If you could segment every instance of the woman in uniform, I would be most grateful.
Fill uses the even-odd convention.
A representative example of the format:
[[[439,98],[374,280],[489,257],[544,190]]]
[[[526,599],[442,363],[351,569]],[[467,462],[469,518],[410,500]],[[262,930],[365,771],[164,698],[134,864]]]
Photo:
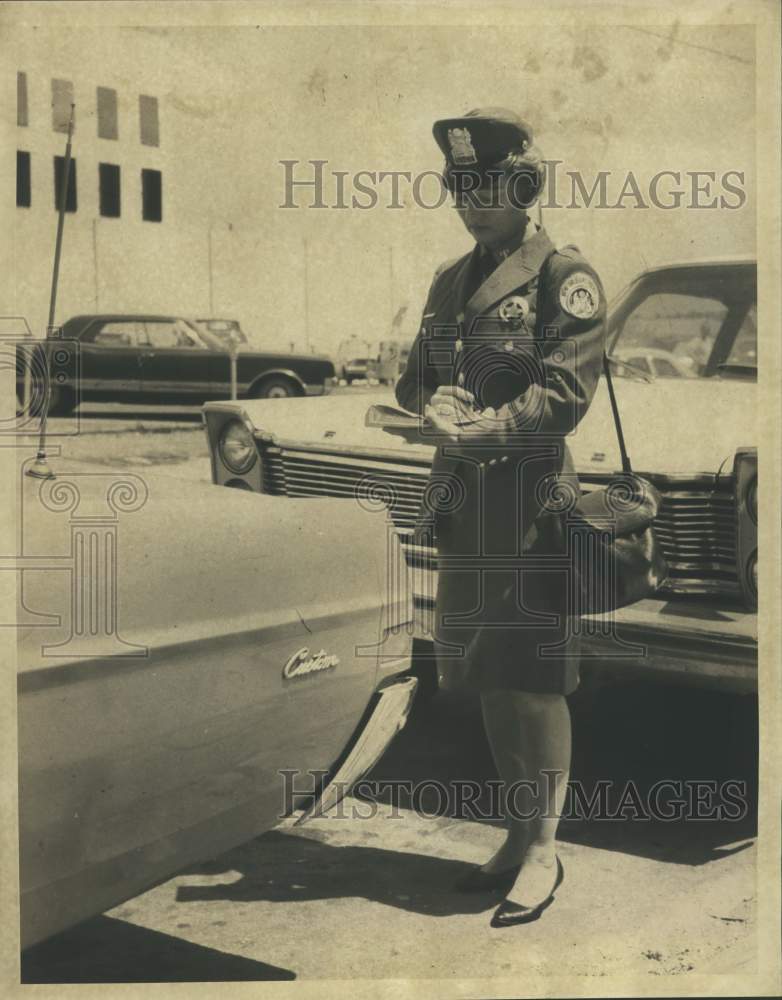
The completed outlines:
[[[599,381],[604,345],[605,297],[597,274],[574,247],[557,250],[527,211],[543,190],[544,165],[529,125],[509,110],[490,108],[434,123],[433,134],[445,157],[444,180],[460,217],[476,244],[468,254],[437,269],[425,305],[422,325],[395,391],[400,405],[423,416],[422,434],[432,434],[437,447],[418,530],[430,530],[437,548],[439,571],[434,634],[440,686],[479,693],[486,732],[503,786],[507,837],[497,852],[457,884],[464,891],[505,889],[505,897],[492,918],[493,927],[534,921],[551,902],[564,874],[554,840],[568,782],[571,747],[570,717],[566,698],[578,685],[578,641],[571,626],[575,580],[569,552],[567,518],[579,491],[565,440],[586,412]]]

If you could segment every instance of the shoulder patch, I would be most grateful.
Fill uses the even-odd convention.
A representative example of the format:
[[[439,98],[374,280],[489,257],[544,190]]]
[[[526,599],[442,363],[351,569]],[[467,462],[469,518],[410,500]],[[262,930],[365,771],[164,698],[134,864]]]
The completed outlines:
[[[596,282],[592,276],[583,271],[574,271],[561,283],[559,291],[559,300],[561,308],[570,315],[578,319],[590,319],[597,314],[600,304],[600,291]]]

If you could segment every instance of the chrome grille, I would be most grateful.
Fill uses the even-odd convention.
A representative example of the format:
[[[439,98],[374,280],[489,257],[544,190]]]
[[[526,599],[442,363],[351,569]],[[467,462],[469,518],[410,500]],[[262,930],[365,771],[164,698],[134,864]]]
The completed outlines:
[[[714,488],[710,490],[696,491],[665,490],[662,507],[654,525],[655,534],[662,547],[669,566],[669,589],[690,592],[715,592],[738,593],[736,539],[735,505],[732,490]]]
[[[411,529],[420,504],[429,469],[428,464],[373,460],[271,447],[263,452],[263,492],[294,497],[320,496],[351,497],[365,496],[375,487],[382,487],[388,492],[393,520],[398,527]]]
[[[411,544],[411,533],[429,471],[429,463],[412,461],[408,463],[395,459],[367,458],[275,446],[269,446],[263,452],[263,492],[296,497],[317,496],[357,496],[375,484],[388,490],[391,515],[402,540],[412,572],[415,601],[419,611],[419,626],[431,612],[436,583],[436,551]],[[736,526],[732,481],[705,476],[702,482],[655,481],[664,498],[654,529],[669,566],[669,578],[663,590],[669,593],[740,595],[736,569]],[[582,482],[584,490],[599,487],[599,482]]]

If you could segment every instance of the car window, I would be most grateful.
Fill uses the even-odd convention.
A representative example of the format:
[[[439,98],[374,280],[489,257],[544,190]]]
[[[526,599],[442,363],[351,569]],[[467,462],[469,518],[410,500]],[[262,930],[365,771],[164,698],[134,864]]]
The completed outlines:
[[[623,354],[620,358],[621,359],[645,372],[650,373],[649,363],[646,357],[641,355],[627,356],[626,358]]]
[[[677,367],[665,358],[656,357],[652,361],[654,372],[657,376],[668,377],[680,377],[686,374],[681,369]]]
[[[622,326],[616,346],[620,347],[622,356],[626,356],[628,348],[644,347],[669,352],[679,360],[683,371],[689,371],[694,378],[705,370],[716,339],[728,312],[728,307],[724,302],[706,295],[686,294],[675,292],[657,292],[647,296],[627,316]]]
[[[173,321],[146,321],[145,326],[147,336],[150,346],[162,349],[166,348],[171,349],[183,348],[188,349],[205,349],[205,345],[200,341],[195,331],[184,320],[178,319]]]
[[[134,347],[138,345],[141,339],[141,324],[135,321],[112,321],[101,324],[93,337],[88,338],[96,345],[104,347]]]
[[[730,365],[757,367],[757,313],[756,304],[752,303],[746,313],[737,333],[726,362]]]

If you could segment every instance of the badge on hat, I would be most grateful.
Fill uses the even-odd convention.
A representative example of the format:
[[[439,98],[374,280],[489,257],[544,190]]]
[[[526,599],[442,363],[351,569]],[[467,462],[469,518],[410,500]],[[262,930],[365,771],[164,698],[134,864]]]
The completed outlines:
[[[450,128],[448,131],[448,137],[451,153],[451,158],[455,166],[462,166],[470,164],[475,164],[477,161],[476,155],[469,130],[465,128]]]
[[[596,315],[600,304],[600,294],[597,284],[589,274],[579,271],[569,276],[561,285],[559,294],[560,304],[564,311],[575,318],[584,320],[589,319]]]
[[[520,329],[524,324],[530,309],[528,301],[523,296],[517,295],[512,295],[502,300],[499,306],[499,315],[508,325],[512,329]]]

